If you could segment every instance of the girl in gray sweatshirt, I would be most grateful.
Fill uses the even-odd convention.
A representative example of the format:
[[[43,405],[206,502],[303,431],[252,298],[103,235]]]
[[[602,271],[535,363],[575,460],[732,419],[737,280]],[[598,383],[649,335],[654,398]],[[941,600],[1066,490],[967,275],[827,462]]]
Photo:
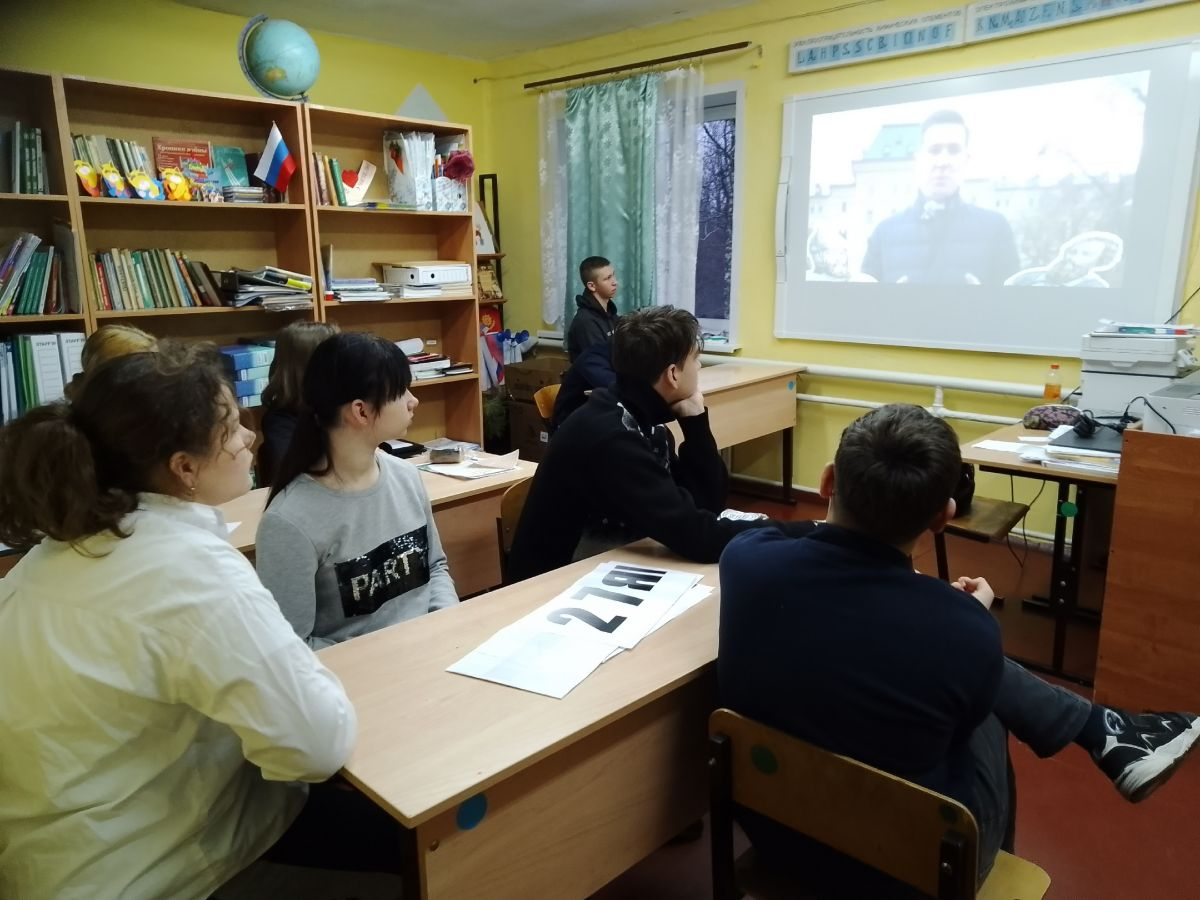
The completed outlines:
[[[317,346],[305,372],[302,391],[306,408],[276,475],[256,538],[257,573],[299,636],[318,649],[458,602],[433,518],[431,505],[416,468],[377,449],[381,441],[403,437],[419,403],[409,390],[411,377],[405,356],[393,343],[373,334],[336,334]]]

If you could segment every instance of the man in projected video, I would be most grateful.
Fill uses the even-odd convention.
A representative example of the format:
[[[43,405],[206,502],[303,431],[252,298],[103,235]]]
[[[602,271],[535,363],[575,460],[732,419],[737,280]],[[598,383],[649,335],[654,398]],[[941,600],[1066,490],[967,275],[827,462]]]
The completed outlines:
[[[1011,227],[1003,215],[963,201],[959,192],[968,160],[969,131],[960,113],[952,110],[938,110],[922,122],[920,143],[913,159],[918,190],[915,203],[877,225],[869,240],[861,271],[879,282],[902,283],[1000,285],[1021,267]]]

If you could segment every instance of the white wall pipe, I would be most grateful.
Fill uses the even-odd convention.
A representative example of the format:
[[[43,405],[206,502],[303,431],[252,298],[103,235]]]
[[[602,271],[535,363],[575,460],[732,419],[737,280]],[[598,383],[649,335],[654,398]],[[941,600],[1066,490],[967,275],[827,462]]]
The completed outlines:
[[[1043,386],[993,380],[975,379],[887,370],[883,370],[804,363],[796,361],[778,360],[710,354],[701,354],[701,361],[706,365],[732,362],[769,365],[775,364],[803,366],[807,376],[920,386],[1022,397],[1042,398]],[[539,345],[562,348],[563,344],[561,332],[539,332]]]
[[[943,418],[1003,425],[1017,424],[1020,420],[1009,417],[959,411],[935,405],[927,408],[933,414]],[[797,402],[809,402],[840,406],[868,409],[875,409],[886,405],[879,402],[829,396],[799,393],[797,397]]]

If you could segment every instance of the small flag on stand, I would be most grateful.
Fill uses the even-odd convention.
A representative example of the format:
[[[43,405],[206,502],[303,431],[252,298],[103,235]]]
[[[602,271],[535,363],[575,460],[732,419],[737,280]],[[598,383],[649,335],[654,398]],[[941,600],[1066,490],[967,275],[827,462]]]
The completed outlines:
[[[276,124],[273,123],[267,143],[255,170],[254,175],[281,193],[285,193],[290,180],[296,169],[296,164]]]

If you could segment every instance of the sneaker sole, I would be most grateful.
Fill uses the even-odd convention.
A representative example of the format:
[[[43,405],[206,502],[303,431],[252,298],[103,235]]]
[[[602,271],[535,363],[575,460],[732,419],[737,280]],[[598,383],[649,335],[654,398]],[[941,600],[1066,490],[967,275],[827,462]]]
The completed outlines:
[[[1137,781],[1137,775],[1147,769],[1156,769],[1167,759],[1166,765],[1143,784],[1128,793],[1126,798],[1132,803],[1140,803],[1150,796],[1155,790],[1167,781],[1190,751],[1195,748],[1197,741],[1200,736],[1200,718],[1196,718],[1189,729],[1155,750],[1153,754],[1134,764],[1122,775],[1121,782]]]

